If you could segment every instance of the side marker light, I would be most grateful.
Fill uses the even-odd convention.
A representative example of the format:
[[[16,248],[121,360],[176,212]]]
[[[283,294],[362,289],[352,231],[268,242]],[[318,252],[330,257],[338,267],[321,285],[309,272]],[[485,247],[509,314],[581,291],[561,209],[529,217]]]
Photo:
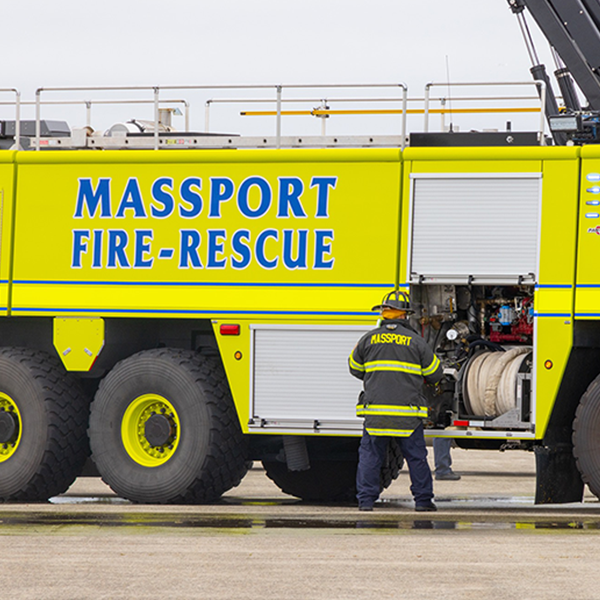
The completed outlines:
[[[544,363],[544,367],[549,370],[553,367],[553,362],[550,360],[546,360]]]
[[[242,353],[243,352],[237,351],[234,354],[234,358],[237,360],[241,360],[242,356],[243,356]]]
[[[241,328],[239,324],[220,324],[220,335],[240,335]]]

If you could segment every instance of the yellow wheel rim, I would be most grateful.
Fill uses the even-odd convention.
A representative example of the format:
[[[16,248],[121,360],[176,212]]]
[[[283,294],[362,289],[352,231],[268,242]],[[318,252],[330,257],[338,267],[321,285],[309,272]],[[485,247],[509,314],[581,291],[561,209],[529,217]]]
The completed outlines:
[[[7,395],[0,392],[0,412],[8,412],[12,417],[16,426],[14,432],[8,440],[3,443],[0,443],[0,463],[8,460],[16,451],[22,438],[21,416],[16,403]]]
[[[121,427],[121,432],[124,448],[132,460],[145,467],[157,467],[167,462],[177,450],[181,432],[179,417],[172,404],[165,398],[156,394],[145,394],[133,400],[128,407],[124,414]],[[166,432],[160,435],[158,440],[148,435],[149,419],[159,420],[162,430]]]

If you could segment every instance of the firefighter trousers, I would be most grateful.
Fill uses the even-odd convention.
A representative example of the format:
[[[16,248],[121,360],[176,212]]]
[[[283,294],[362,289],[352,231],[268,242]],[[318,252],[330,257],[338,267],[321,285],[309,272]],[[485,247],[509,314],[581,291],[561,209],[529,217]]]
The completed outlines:
[[[380,473],[387,454],[387,447],[391,438],[386,436],[371,436],[364,430],[359,449],[359,461],[357,473],[357,497],[359,506],[372,506],[379,496],[381,491]],[[433,485],[431,472],[427,460],[427,453],[422,424],[408,437],[394,437],[400,446],[408,467],[411,483],[410,490],[417,506],[429,503],[433,498]]]

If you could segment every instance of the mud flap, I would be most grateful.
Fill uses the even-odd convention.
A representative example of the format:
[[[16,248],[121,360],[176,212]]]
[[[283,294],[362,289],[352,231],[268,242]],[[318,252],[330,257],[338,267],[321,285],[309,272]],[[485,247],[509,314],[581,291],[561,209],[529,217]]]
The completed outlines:
[[[538,446],[534,448],[536,460],[536,485],[535,504],[555,504],[577,502],[582,502],[583,496],[584,484],[582,480],[574,458],[571,445],[564,444],[549,446]]]

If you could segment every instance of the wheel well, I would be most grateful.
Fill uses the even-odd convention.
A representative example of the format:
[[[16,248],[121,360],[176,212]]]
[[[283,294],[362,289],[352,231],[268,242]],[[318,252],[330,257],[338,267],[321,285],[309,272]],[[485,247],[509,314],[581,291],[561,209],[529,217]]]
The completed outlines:
[[[77,375],[82,379],[98,379],[111,369],[117,362],[142,350],[163,347],[169,347],[195,351],[205,354],[218,355],[218,348],[210,320],[206,319],[120,318],[104,318],[105,326],[105,344],[95,364],[90,372]],[[26,347],[35,350],[42,350],[52,355],[57,355],[53,343],[53,319],[49,317],[10,317],[0,319],[0,337],[3,346],[11,346]]]
[[[572,428],[576,410],[582,396],[590,384],[600,371],[600,348],[584,347],[573,347],[566,366],[544,438],[544,445],[551,446],[566,444],[571,445]]]

